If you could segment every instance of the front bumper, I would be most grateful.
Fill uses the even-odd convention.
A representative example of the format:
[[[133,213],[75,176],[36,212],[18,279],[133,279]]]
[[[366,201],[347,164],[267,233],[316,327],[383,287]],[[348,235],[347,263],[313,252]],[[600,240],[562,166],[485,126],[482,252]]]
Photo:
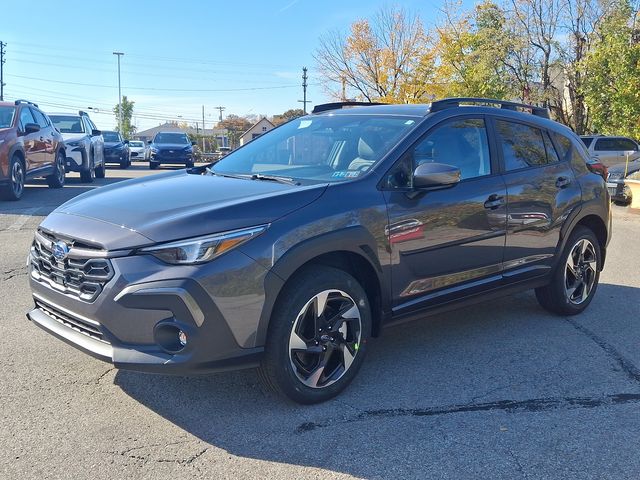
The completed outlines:
[[[239,251],[232,251],[210,263],[196,267],[169,266],[148,255],[129,256],[110,259],[114,274],[93,302],[82,301],[78,296],[41,279],[31,266],[30,280],[35,306],[28,314],[28,318],[39,327],[71,345],[99,359],[112,363],[118,368],[149,372],[185,375],[254,367],[259,364],[264,347],[254,344],[264,302],[264,282],[267,272],[263,267]],[[167,329],[172,332],[183,331],[188,336],[185,347],[168,347],[162,336]]]
[[[625,187],[624,181],[607,181],[606,185],[609,193],[613,201],[626,202],[631,202],[631,197],[629,189]]]
[[[66,151],[66,155],[65,164],[66,171],[73,171],[78,172],[84,169],[88,165],[88,161],[87,154],[85,148],[81,146],[75,147],[68,147]]]
[[[194,162],[192,153],[187,154],[181,152],[176,154],[160,153],[151,153],[149,159],[152,162],[163,164],[185,164]]]
[[[104,153],[105,163],[119,163],[127,161],[128,157],[126,150],[107,150],[105,149]]]

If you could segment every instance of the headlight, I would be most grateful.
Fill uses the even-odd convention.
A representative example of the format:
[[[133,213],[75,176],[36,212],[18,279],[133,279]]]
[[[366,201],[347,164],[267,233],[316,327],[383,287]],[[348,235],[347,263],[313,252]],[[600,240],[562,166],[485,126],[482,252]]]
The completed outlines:
[[[164,262],[177,265],[186,265],[204,263],[210,261],[219,256],[259,235],[267,229],[268,225],[262,225],[254,227],[226,232],[163,244],[158,245],[141,249],[139,252],[145,254],[150,254]]]
[[[158,152],[157,148],[153,147],[150,147],[150,153],[158,153]]]

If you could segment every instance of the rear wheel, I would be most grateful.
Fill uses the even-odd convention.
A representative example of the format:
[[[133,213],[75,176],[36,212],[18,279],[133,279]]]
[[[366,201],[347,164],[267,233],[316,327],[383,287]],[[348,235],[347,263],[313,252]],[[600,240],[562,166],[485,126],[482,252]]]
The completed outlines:
[[[16,155],[14,155],[11,160],[10,165],[9,183],[0,187],[0,198],[11,201],[15,201],[20,199],[24,191],[25,176],[26,177],[24,165],[21,159]]]
[[[592,300],[598,286],[600,270],[602,264],[600,246],[595,234],[588,228],[579,226],[572,233],[568,240],[558,265],[549,285],[536,289],[536,296],[539,302],[545,309],[561,315],[573,315],[582,312]]]
[[[92,183],[96,176],[96,171],[94,161],[94,157],[93,152],[91,152],[88,164],[88,168],[80,172],[81,181],[85,183]],[[104,163],[101,167],[104,168]]]
[[[298,274],[285,288],[271,318],[263,361],[259,370],[259,377],[266,386],[298,403],[309,404],[325,401],[338,395],[354,378],[363,362],[369,337],[371,333],[371,313],[366,293],[356,280],[344,271],[324,266],[313,266]]]
[[[56,158],[54,166],[54,171],[52,175],[46,177],[47,183],[50,188],[62,188],[65,183],[65,157],[64,152],[60,151],[56,154]]]

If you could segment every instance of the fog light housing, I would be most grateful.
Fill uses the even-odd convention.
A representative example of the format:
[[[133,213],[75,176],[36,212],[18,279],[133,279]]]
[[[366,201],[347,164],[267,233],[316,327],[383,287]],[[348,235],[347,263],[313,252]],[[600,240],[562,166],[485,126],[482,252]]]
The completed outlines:
[[[179,326],[174,323],[162,323],[157,325],[154,332],[155,341],[162,349],[171,354],[176,354],[182,351],[186,346],[188,337],[186,332],[182,330]]]

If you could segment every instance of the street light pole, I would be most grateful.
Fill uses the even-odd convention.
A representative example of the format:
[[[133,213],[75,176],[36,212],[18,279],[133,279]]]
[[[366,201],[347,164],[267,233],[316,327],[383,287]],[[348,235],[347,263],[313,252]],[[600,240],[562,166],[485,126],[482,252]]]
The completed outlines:
[[[118,125],[119,131],[122,135],[122,104],[121,85],[120,62],[120,57],[125,54],[122,52],[113,52],[113,54],[117,56],[118,70],[118,90],[119,94],[118,105]]]

